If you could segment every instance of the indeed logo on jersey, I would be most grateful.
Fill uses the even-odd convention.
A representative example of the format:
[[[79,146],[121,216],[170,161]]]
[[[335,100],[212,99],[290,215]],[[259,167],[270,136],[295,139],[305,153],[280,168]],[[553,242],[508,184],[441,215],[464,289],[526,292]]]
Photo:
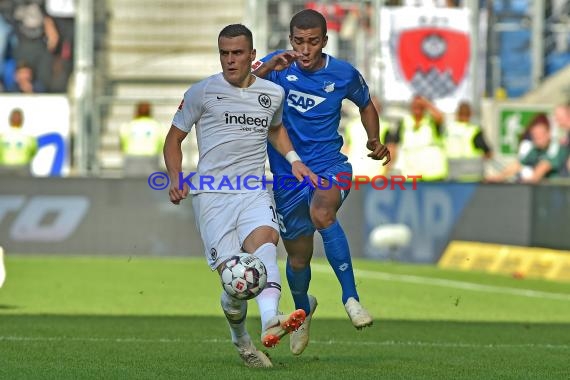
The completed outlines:
[[[321,103],[327,99],[317,96],[308,94],[294,90],[290,90],[287,97],[287,102],[288,106],[293,108],[302,113],[304,113],[309,110],[313,108]]]
[[[225,119],[225,123],[228,124],[250,126],[255,126],[268,127],[269,123],[269,117],[255,117],[249,116],[244,113],[236,113],[224,112]]]

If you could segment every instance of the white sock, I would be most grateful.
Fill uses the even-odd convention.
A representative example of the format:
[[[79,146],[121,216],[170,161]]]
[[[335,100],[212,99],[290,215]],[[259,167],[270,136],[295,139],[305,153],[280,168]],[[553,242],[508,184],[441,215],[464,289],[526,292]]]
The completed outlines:
[[[265,243],[256,250],[253,254],[261,259],[265,266],[267,271],[267,287],[255,298],[258,305],[262,324],[262,332],[265,331],[268,322],[274,317],[278,315],[279,304],[281,293],[281,277],[277,263],[277,248],[275,244],[271,243]]]
[[[221,305],[227,320],[230,329],[232,341],[235,344],[242,344],[250,339],[246,329],[247,301],[234,299],[224,291],[222,291],[221,298]]]

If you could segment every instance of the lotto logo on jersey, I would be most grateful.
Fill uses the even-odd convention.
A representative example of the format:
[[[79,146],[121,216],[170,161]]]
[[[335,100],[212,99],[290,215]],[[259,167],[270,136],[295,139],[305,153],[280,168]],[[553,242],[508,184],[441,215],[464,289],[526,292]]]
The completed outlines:
[[[287,98],[287,102],[288,106],[293,108],[302,113],[304,113],[309,110],[315,107],[327,99],[317,96],[308,94],[294,90],[290,90]]]
[[[236,113],[224,112],[225,119],[225,123],[228,124],[239,125],[268,127],[269,123],[269,117],[257,117],[249,116],[244,113]]]

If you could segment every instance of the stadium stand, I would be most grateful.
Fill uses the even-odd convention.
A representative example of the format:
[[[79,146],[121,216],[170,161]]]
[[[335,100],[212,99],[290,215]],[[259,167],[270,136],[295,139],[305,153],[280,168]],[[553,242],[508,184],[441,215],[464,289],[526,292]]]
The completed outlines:
[[[187,1],[183,0],[172,0],[164,3],[151,0],[107,0],[108,14],[104,53],[105,83],[101,84],[104,96],[97,106],[101,120],[101,142],[98,153],[100,166],[99,171],[101,176],[117,176],[121,174],[122,160],[119,148],[118,132],[121,125],[132,118],[133,105],[142,98],[153,102],[155,118],[168,128],[175,110],[185,90],[194,82],[219,71],[217,46],[215,37],[223,25],[243,21],[245,9],[244,1],[224,0],[213,2],[206,0]]]

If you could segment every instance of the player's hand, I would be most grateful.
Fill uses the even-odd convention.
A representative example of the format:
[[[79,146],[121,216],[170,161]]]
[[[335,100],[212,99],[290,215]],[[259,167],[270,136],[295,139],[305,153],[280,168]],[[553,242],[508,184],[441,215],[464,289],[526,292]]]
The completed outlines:
[[[173,204],[177,205],[180,204],[180,201],[186,198],[189,192],[189,187],[185,184],[184,183],[183,189],[179,189],[179,185],[177,181],[172,181],[169,190],[169,194],[170,200]]]
[[[367,149],[371,151],[367,156],[375,160],[386,160],[383,162],[383,166],[387,165],[391,160],[389,149],[383,144],[379,142],[378,138],[373,138],[368,140],[366,145]]]
[[[292,50],[288,50],[273,56],[269,62],[274,71],[279,71],[283,70],[287,68],[295,61],[303,55]]]
[[[294,161],[292,164],[292,172],[295,177],[301,182],[308,178],[310,182],[314,187],[318,187],[318,176],[314,173],[301,161]]]

